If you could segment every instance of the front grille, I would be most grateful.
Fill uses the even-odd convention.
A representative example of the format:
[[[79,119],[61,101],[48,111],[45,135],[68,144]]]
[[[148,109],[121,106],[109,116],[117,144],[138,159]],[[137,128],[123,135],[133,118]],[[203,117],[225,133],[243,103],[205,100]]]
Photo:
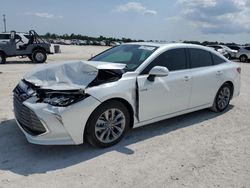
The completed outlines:
[[[46,132],[46,130],[45,128],[34,112],[24,105],[23,105],[22,101],[18,98],[17,94],[14,94],[14,98],[13,100],[14,106],[14,110],[15,116],[18,122],[25,131],[32,135],[38,135]]]

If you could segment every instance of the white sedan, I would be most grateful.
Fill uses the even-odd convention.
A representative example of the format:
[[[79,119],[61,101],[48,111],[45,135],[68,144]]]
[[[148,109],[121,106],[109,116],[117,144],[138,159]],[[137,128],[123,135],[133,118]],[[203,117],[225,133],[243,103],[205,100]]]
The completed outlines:
[[[97,147],[110,147],[120,141],[129,129],[141,126],[183,114],[207,108],[220,112],[225,111],[229,105],[231,99],[240,94],[240,78],[241,68],[235,63],[230,61],[212,49],[198,45],[184,44],[131,43],[117,46],[107,50],[87,61],[64,62],[39,66],[27,73],[14,90],[14,111],[17,123],[20,128],[26,136],[29,142],[37,144],[52,145],[80,144],[86,141]]]

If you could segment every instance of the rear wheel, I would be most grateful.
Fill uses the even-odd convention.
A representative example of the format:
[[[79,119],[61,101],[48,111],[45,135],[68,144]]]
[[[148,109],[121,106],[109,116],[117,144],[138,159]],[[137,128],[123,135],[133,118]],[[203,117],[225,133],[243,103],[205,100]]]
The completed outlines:
[[[231,99],[232,93],[232,88],[230,84],[226,83],[224,84],[223,84],[217,93],[217,95],[216,95],[212,109],[213,111],[218,112],[224,112],[222,111],[226,110],[229,105]]]
[[[5,64],[6,62],[6,58],[4,54],[2,53],[0,53],[0,64]]]
[[[47,60],[47,56],[45,51],[43,50],[38,49],[40,50],[35,50],[32,54],[32,60],[37,63],[43,63]]]
[[[247,62],[248,58],[246,55],[241,55],[239,58],[241,62]]]
[[[86,137],[88,142],[92,145],[96,147],[102,147],[100,148],[108,147],[112,146],[119,142],[127,131],[130,123],[130,116],[127,108],[121,102],[115,101],[110,101],[103,104],[96,109],[92,114],[89,119],[86,127],[85,134]]]

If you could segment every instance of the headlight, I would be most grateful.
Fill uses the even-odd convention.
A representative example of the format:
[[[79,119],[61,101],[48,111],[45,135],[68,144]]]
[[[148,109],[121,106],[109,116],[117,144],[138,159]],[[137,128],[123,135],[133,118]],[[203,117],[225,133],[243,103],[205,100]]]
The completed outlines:
[[[68,106],[79,101],[84,99],[88,97],[90,95],[86,94],[80,94],[58,93],[47,93],[43,100],[44,103],[47,103],[54,106],[58,106],[63,107]]]

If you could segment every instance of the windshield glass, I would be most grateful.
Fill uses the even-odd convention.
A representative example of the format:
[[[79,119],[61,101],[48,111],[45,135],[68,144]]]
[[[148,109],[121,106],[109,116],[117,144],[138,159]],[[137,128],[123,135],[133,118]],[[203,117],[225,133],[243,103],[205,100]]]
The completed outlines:
[[[224,49],[228,50],[232,50],[228,47],[226,46],[222,46],[224,47]]]
[[[144,62],[144,61],[158,48],[154,46],[140,45],[134,45],[130,44],[132,45],[122,45],[114,47],[90,59],[92,61],[101,61],[115,63],[120,63],[125,64],[127,65],[127,69],[132,71],[134,70]]]

